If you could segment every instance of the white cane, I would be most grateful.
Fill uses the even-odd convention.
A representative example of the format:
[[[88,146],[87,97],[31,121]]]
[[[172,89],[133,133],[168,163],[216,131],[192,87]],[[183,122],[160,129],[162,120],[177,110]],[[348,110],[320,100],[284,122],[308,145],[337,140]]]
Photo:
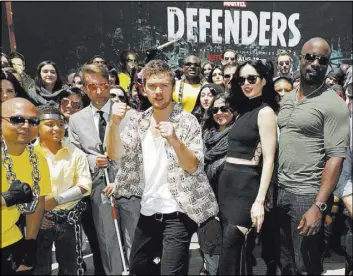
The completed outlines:
[[[113,200],[113,196],[110,196],[110,201],[112,210],[112,214],[114,221],[116,231],[118,239],[119,246],[121,258],[122,260],[124,272],[123,270],[122,275],[129,275],[129,272],[126,265],[125,258],[122,246],[121,238],[119,228],[116,211],[115,208]],[[107,185],[109,184],[109,177],[107,168],[104,169],[105,175],[105,177]]]

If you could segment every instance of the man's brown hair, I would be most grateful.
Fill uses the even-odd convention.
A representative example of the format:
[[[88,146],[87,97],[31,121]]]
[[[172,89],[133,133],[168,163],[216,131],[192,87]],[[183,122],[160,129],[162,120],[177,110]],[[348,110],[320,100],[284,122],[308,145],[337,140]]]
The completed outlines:
[[[143,73],[144,77],[143,80],[145,86],[146,82],[146,79],[153,75],[160,73],[166,73],[170,76],[173,86],[175,83],[175,76],[173,70],[172,71],[170,67],[165,61],[159,60],[151,60],[151,61],[147,63],[143,69]]]
[[[85,75],[88,74],[98,74],[105,78],[105,79],[109,80],[109,73],[107,69],[103,66],[98,65],[94,64],[86,64],[81,68],[80,75],[80,76],[84,84],[86,84],[85,81]]]

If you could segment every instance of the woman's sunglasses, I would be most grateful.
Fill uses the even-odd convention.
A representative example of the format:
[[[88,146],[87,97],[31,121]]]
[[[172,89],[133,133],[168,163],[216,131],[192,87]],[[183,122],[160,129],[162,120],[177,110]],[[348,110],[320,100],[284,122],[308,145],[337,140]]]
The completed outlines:
[[[126,101],[125,97],[121,95],[117,96],[116,94],[112,93],[110,93],[110,97],[114,102],[114,100],[119,99],[120,102],[126,103]]]
[[[223,113],[229,112],[230,108],[226,106],[222,106],[220,107],[213,107],[212,110],[213,114],[217,114],[219,111],[219,110]]]
[[[67,98],[63,98],[60,103],[62,105],[60,106],[64,108],[67,107],[71,102],[71,107],[76,110],[81,109],[82,107],[82,103],[79,101],[72,101]]]
[[[30,126],[38,126],[40,122],[39,118],[31,118],[27,119],[21,116],[3,117],[1,116],[2,119],[4,119],[14,125],[23,126],[26,122],[27,121]]]
[[[246,77],[240,77],[237,79],[237,83],[241,86],[244,85],[246,80],[247,80],[249,84],[255,84],[257,82],[257,78],[260,76],[257,75],[250,75]]]

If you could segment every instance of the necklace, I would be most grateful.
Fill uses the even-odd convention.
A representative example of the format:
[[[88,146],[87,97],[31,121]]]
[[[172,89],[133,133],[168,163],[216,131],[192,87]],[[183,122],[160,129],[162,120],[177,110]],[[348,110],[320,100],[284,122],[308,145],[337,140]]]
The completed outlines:
[[[34,212],[37,206],[39,201],[40,189],[38,182],[40,181],[40,173],[38,169],[38,158],[34,151],[33,145],[31,143],[26,147],[30,154],[29,156],[29,160],[33,168],[32,173],[32,179],[34,183],[32,190],[34,200],[30,203],[18,204],[16,205],[18,210],[23,214],[29,214]],[[2,147],[2,161],[6,170],[6,179],[10,185],[17,180],[16,174],[12,171],[13,163],[12,159],[8,156],[7,151],[7,146],[3,137],[1,137]]]

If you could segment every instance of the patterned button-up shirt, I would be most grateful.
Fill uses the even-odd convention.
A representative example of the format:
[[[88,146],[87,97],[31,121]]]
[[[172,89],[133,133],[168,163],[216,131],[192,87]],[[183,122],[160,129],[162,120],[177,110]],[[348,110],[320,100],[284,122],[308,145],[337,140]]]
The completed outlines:
[[[168,120],[173,123],[176,135],[180,141],[182,141],[188,149],[192,151],[199,160],[199,165],[197,171],[193,173],[189,173],[182,168],[178,161],[176,153],[172,147],[167,143],[166,147],[168,162],[168,182],[170,191],[184,212],[199,225],[210,217],[217,215],[219,210],[215,196],[204,171],[204,158],[201,128],[196,118],[191,114],[182,110],[181,106],[176,104]],[[129,122],[121,134],[122,145],[124,150],[121,160],[121,165],[116,177],[115,182],[116,187],[115,196],[120,197],[142,196],[145,184],[143,177],[143,158],[141,142],[149,127],[151,118],[153,111],[152,107],[142,113],[138,113],[130,118]]]

